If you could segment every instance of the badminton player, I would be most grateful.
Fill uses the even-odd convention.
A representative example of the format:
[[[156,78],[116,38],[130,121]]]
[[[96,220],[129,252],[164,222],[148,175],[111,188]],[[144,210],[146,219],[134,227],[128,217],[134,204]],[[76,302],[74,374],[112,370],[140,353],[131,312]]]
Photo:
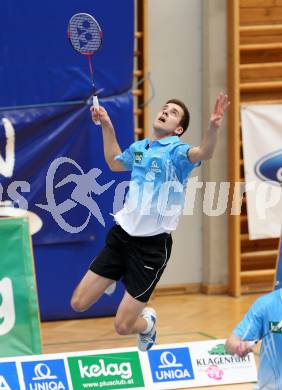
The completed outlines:
[[[182,101],[175,99],[168,100],[157,115],[153,123],[153,132],[151,137],[134,143],[122,152],[118,144],[112,122],[104,108],[91,108],[93,121],[101,120],[105,159],[110,169],[114,171],[131,170],[131,181],[123,208],[114,216],[116,223],[108,233],[104,248],[91,264],[89,269],[74,292],[71,303],[74,310],[84,311],[94,304],[114,281],[121,280],[125,287],[125,294],[118,308],[115,319],[115,329],[119,335],[138,334],[138,346],[141,351],[149,350],[156,341],[156,314],[153,308],[145,307],[166,266],[171,253],[172,242],[171,233],[176,229],[183,207],[187,180],[192,170],[200,165],[201,161],[210,159],[215,149],[219,127],[229,104],[227,95],[221,93],[217,98],[214,110],[210,118],[210,124],[199,146],[192,147],[179,139],[188,128],[190,116],[187,108]]]
[[[258,382],[254,389],[257,390],[277,390],[282,389],[282,329],[277,329],[277,325],[282,319],[282,289],[278,289],[261,297],[255,301],[241,322],[237,326],[226,342],[225,348],[227,352],[243,357],[248,353],[252,351],[255,344],[251,341],[263,339],[260,351],[260,361],[258,373]]]

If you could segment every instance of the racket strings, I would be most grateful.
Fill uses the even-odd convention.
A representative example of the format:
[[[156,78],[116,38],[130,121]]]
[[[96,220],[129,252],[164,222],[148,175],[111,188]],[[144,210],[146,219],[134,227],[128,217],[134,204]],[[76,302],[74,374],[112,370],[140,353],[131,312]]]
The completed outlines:
[[[102,42],[102,33],[100,27],[98,23],[91,15],[85,14],[76,14],[71,18],[69,25],[69,30],[68,32],[69,38],[74,49],[81,53],[81,54],[88,55],[94,54],[100,47]]]

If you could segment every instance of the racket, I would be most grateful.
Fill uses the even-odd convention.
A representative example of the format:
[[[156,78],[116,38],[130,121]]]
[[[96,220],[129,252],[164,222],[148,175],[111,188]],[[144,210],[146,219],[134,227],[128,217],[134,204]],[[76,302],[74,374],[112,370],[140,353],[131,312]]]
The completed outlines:
[[[88,60],[89,66],[93,89],[93,106],[99,110],[99,103],[94,82],[94,75],[91,57],[94,54],[100,49],[102,42],[102,31],[98,23],[94,17],[89,14],[85,13],[77,13],[71,17],[68,26],[68,37],[71,44],[74,49],[81,54],[87,56]],[[99,120],[94,123],[96,124],[100,124]]]
[[[261,339],[254,340],[249,342],[249,347],[252,348],[260,341],[269,335],[270,333],[275,332],[276,332],[282,329],[282,321],[280,321],[277,325],[273,326],[272,326],[271,330],[270,330],[266,333],[263,335]]]

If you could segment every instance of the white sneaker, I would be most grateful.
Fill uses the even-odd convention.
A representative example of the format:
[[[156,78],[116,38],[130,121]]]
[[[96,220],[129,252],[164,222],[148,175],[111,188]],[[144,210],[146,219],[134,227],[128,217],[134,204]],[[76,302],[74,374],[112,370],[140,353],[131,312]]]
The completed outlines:
[[[149,307],[145,307],[147,308],[144,308],[141,314],[142,317],[147,318],[153,323],[152,329],[147,333],[139,333],[138,336],[138,347],[140,351],[147,351],[155,344],[156,338],[156,317],[157,319],[156,313],[154,309]]]

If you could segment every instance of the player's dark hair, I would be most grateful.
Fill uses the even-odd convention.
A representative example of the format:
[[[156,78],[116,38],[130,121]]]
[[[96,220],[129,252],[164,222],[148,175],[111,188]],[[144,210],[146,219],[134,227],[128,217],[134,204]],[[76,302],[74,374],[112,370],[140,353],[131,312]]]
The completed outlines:
[[[190,114],[188,109],[184,103],[181,100],[172,98],[174,99],[167,100],[166,104],[171,103],[175,104],[182,108],[183,112],[183,115],[181,119],[179,124],[183,129],[183,131],[181,135],[179,136],[182,136],[187,129],[189,125],[190,119]]]

